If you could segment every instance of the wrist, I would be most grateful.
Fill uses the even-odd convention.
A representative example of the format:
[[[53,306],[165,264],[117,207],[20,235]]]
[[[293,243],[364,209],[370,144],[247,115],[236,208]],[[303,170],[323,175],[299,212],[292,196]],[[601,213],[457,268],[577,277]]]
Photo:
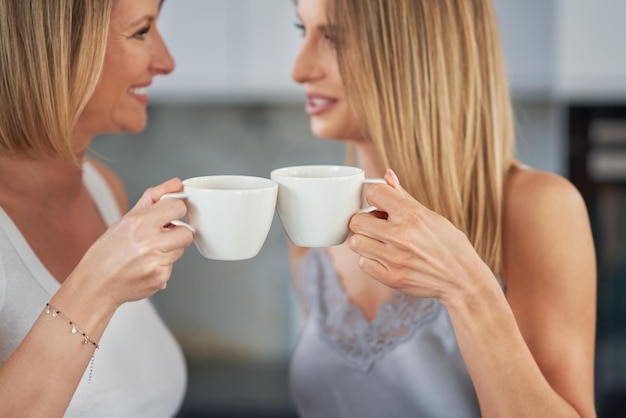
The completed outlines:
[[[465,317],[471,316],[489,314],[498,303],[506,300],[502,288],[496,277],[486,264],[481,259],[480,263],[476,263],[470,268],[466,270],[465,278],[461,281],[461,285],[452,293],[446,297],[442,297],[442,302],[451,315],[457,313]]]
[[[98,341],[116,310],[119,306],[107,302],[103,296],[103,292],[97,289],[93,289],[88,286],[88,278],[84,278],[80,280],[72,274],[65,281],[56,293],[50,299],[49,304],[62,312],[78,324],[82,329],[87,331],[92,338]]]

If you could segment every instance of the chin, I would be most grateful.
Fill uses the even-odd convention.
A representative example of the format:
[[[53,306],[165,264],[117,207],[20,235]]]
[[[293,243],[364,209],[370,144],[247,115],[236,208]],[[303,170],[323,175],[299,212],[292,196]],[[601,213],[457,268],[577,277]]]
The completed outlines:
[[[131,133],[140,133],[144,131],[147,125],[148,124],[143,124],[141,125],[134,125],[124,129],[124,132]]]
[[[136,118],[132,120],[127,120],[120,124],[121,127],[120,132],[137,133],[144,131],[147,125],[147,117],[145,116],[142,118]]]
[[[336,141],[350,141],[356,139],[352,133],[346,131],[340,130],[316,129],[312,126],[311,131],[315,136],[325,140]]]
[[[330,123],[312,118],[310,124],[311,132],[316,136],[324,139],[344,141],[349,140],[359,140],[361,137],[360,132],[357,127],[344,123]]]
[[[312,133],[317,137],[329,140],[339,140],[343,138],[340,134],[339,130],[335,129],[325,124],[319,124],[314,122],[316,121],[311,121],[311,124],[310,128]]]
[[[333,136],[320,134],[313,132],[314,135],[319,138],[324,140],[331,141],[346,141],[346,139],[342,137]]]

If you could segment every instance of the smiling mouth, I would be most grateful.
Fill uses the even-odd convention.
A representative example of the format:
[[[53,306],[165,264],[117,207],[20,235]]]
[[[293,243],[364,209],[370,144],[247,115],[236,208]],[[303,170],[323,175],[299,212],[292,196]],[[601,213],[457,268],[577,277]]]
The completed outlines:
[[[336,99],[329,98],[315,97],[310,97],[306,103],[305,109],[307,113],[311,116],[316,116],[321,115],[333,108],[338,102]]]
[[[148,87],[147,86],[145,87],[138,87],[129,89],[129,93],[135,95],[147,95],[148,91]]]
[[[311,97],[310,102],[313,106],[318,107],[325,106],[333,102],[329,99],[317,98],[312,98]]]

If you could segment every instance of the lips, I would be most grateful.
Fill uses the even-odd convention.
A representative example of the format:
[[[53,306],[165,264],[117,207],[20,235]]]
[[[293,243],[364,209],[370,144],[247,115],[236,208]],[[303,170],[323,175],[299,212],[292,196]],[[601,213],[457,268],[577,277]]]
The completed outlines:
[[[319,115],[326,112],[336,105],[338,101],[338,99],[327,96],[317,95],[307,94],[308,99],[305,107],[305,111],[311,116],[315,115]]]
[[[148,104],[148,90],[149,84],[145,84],[139,86],[131,87],[128,91],[130,95],[144,105]]]

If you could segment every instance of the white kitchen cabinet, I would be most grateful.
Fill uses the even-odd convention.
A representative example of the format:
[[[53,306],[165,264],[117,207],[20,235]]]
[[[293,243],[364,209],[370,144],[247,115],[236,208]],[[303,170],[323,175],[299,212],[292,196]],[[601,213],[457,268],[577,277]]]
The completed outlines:
[[[510,86],[515,97],[524,98],[547,97],[550,93],[553,80],[555,62],[554,58],[556,7],[556,0],[493,0],[498,22],[501,40]]]
[[[294,3],[290,0],[170,0],[165,2],[159,21],[159,27],[177,63],[176,70],[169,76],[156,78],[151,93],[154,100],[193,102],[258,102],[267,103],[302,100],[304,90],[291,80],[291,67],[301,41],[300,35],[294,27],[296,16]],[[509,77],[514,94],[518,96],[545,95],[549,92],[553,70],[553,42],[554,0],[493,0],[498,17]]]
[[[154,101],[170,101],[212,103],[258,103],[297,102],[303,100],[303,89],[291,80],[290,73],[301,39],[295,27],[295,8],[293,0],[169,0],[164,3],[159,27],[175,58],[177,65],[175,72],[167,77],[157,77],[151,92]],[[626,7],[626,0],[493,0],[498,20],[510,85],[515,99],[566,100],[621,98],[626,97],[626,37],[622,30]]]
[[[558,0],[558,13],[559,19],[557,57],[558,65],[554,88],[557,96],[570,100],[623,100],[626,96],[626,33],[624,32],[626,15],[626,0]]]
[[[626,0],[493,0],[498,16],[502,41],[511,85],[514,97],[545,96],[552,100],[567,102],[578,101],[605,101],[614,100],[623,101],[626,97],[626,36],[624,32],[626,13]]]
[[[290,78],[291,66],[301,40],[295,27],[295,6],[290,0],[169,0],[164,3],[158,26],[176,62],[176,71],[165,77],[156,77],[151,92],[153,101],[208,102],[273,102],[285,100],[296,100],[303,97],[303,91]]]
[[[231,70],[230,51],[232,25],[228,1],[212,1],[172,0],[164,2],[158,22],[158,27],[176,62],[175,72],[165,77],[161,76],[155,78],[150,94],[154,99],[197,100],[210,91],[218,95],[227,94],[229,87],[229,75]]]
[[[237,0],[240,4],[242,22],[247,30],[246,35],[243,39],[246,43],[240,47],[245,53],[236,56],[242,60],[236,65],[240,70],[237,77],[238,87],[244,95],[250,94],[263,100],[268,99],[295,98],[304,101],[304,89],[296,84],[291,78],[291,69],[302,40],[300,31],[295,28],[296,18],[296,10],[293,0]]]

